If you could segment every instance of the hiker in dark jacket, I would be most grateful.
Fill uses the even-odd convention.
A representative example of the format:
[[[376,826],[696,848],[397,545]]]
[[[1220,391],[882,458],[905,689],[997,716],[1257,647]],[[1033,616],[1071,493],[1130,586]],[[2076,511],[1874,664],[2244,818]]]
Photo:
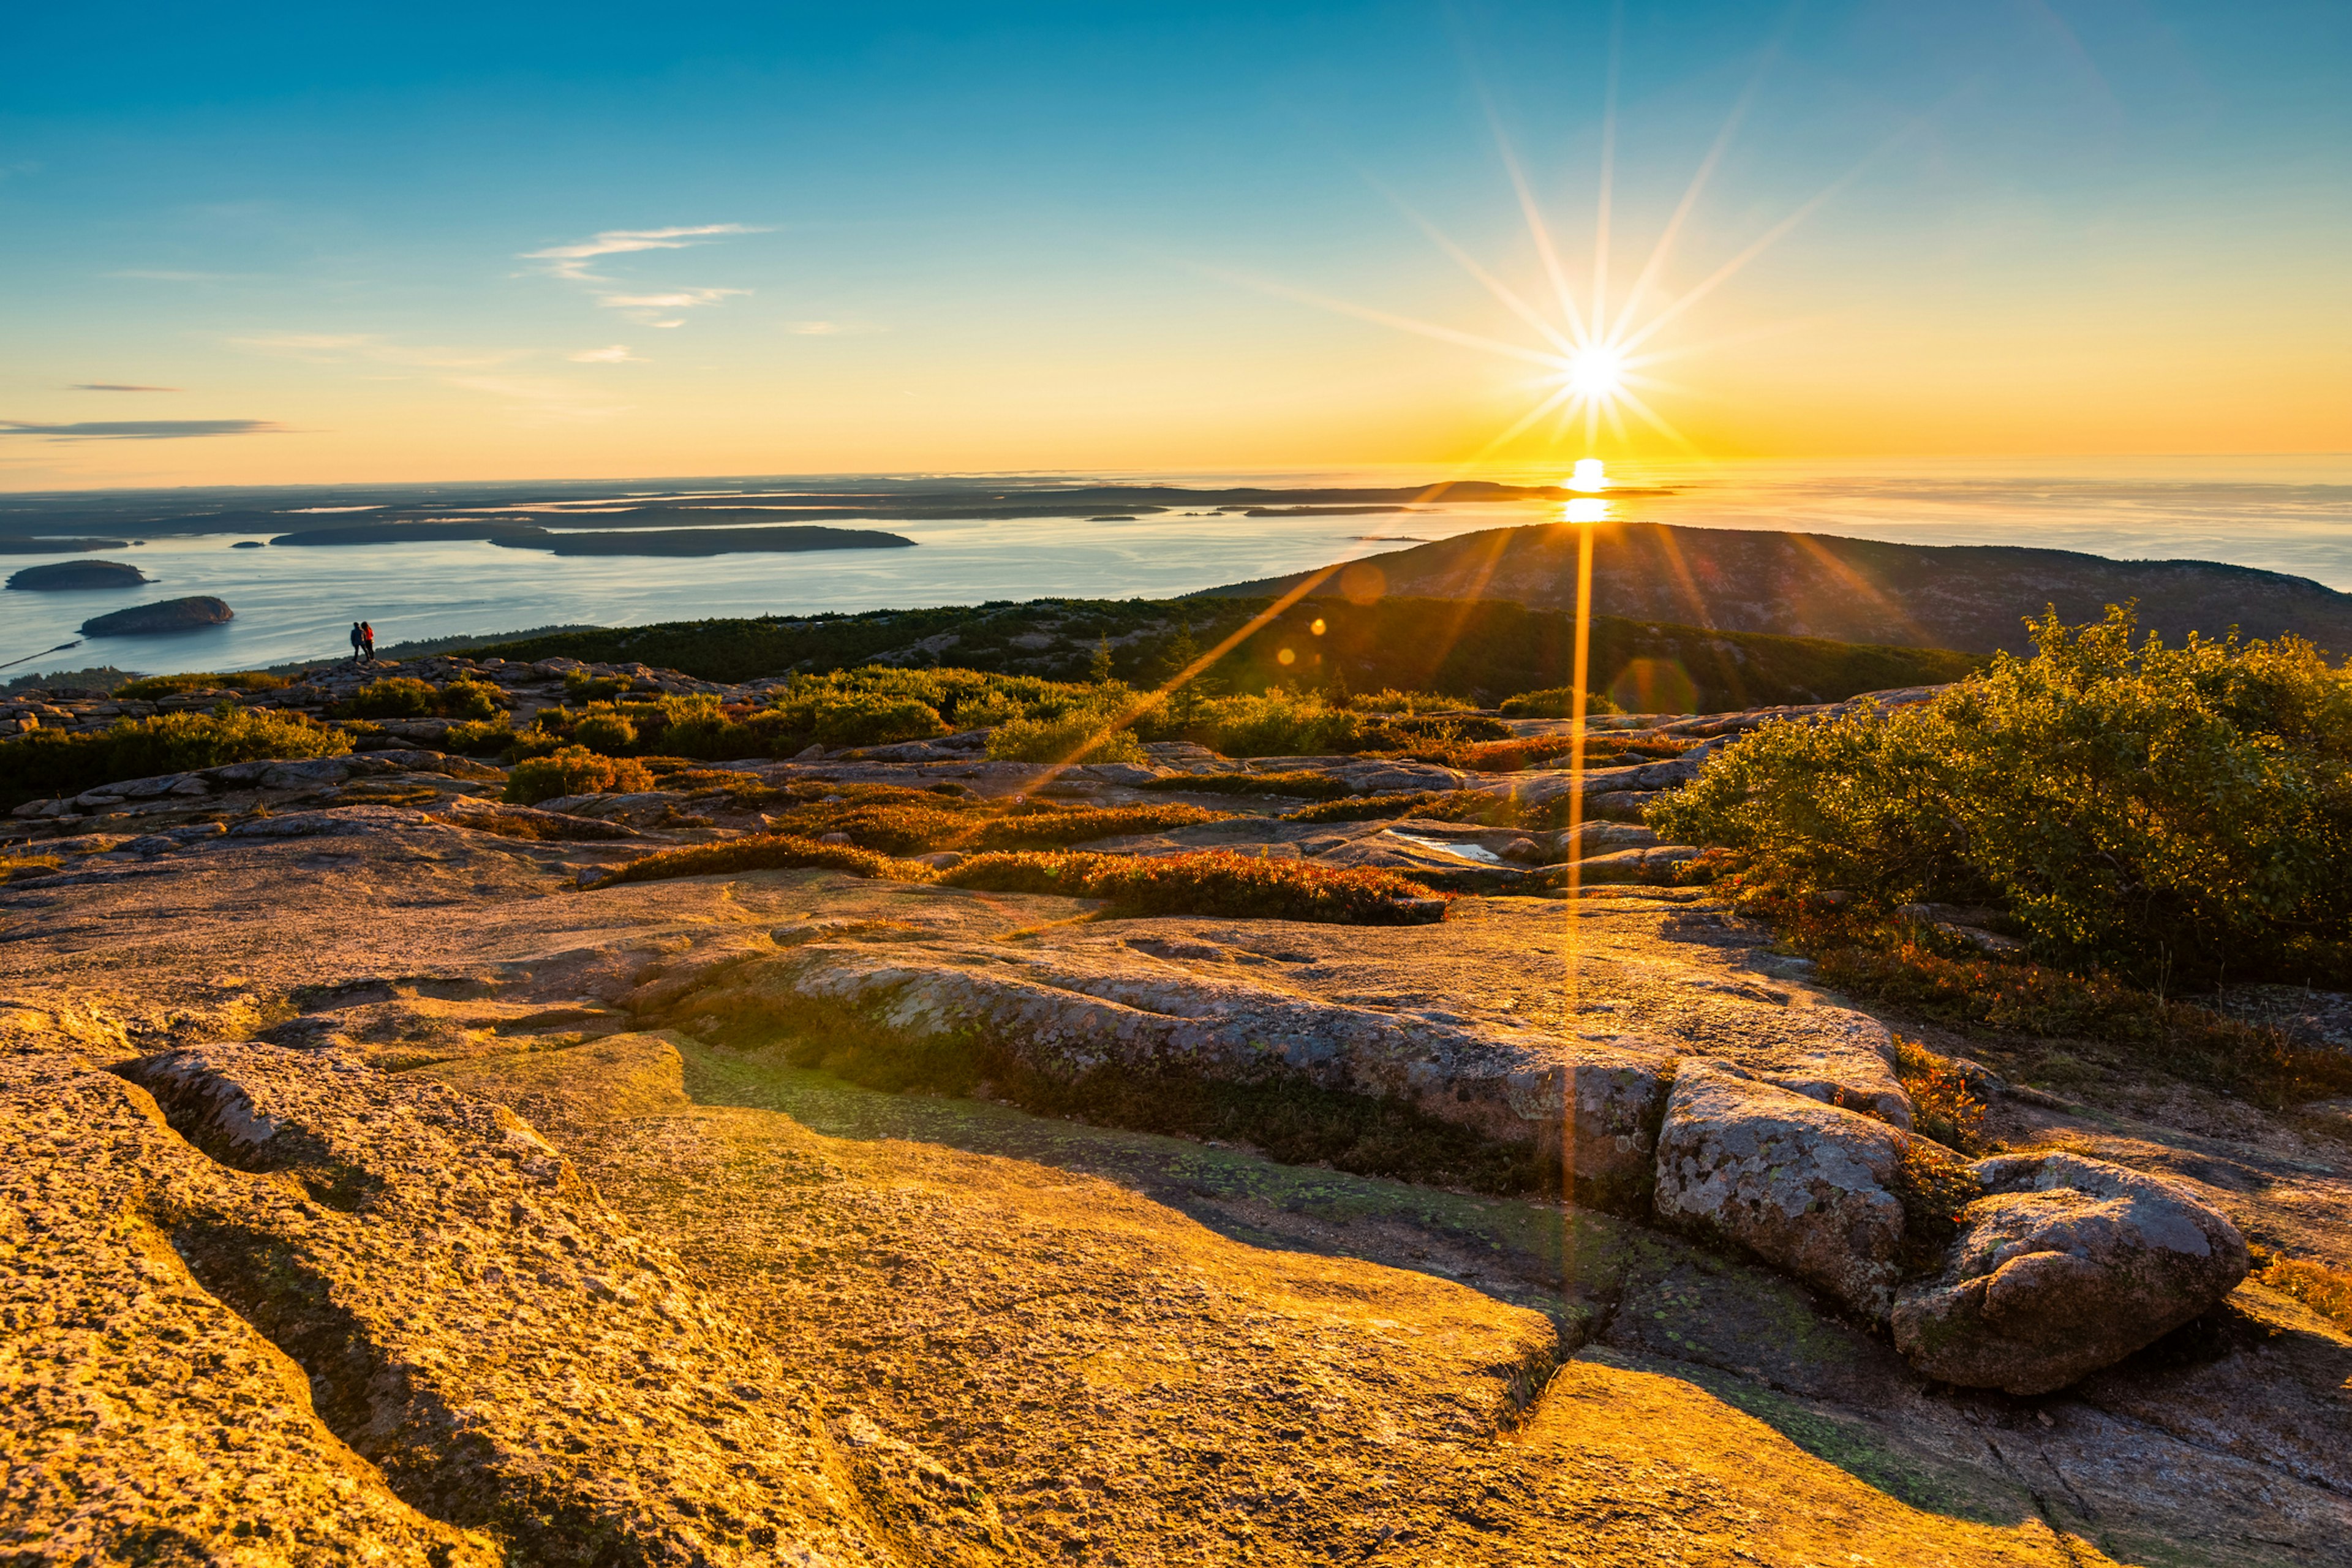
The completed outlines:
[[[352,658],[355,666],[362,664],[364,639],[362,623],[354,622],[352,627],[349,638],[352,652]]]

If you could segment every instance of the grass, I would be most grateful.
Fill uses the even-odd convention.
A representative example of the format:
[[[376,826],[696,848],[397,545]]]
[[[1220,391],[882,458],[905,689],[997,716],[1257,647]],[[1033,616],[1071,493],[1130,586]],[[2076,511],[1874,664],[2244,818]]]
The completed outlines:
[[[1326,773],[1301,770],[1289,772],[1260,773],[1172,773],[1138,784],[1141,790],[1182,793],[1281,796],[1304,799],[1327,799],[1349,796],[1349,786]]]
[[[2352,1332],[2352,1271],[2311,1260],[2273,1256],[2259,1258],[2254,1279],[2261,1284],[2294,1298],[2348,1332]]]
[[[658,852],[616,868],[586,886],[594,889],[690,877],[782,869],[828,869],[872,879],[913,881],[929,879],[929,868],[851,846],[826,845],[796,836],[768,834]]]
[[[858,847],[898,857],[938,850],[982,851],[1050,848],[1107,837],[1162,831],[1226,819],[1227,815],[1177,802],[1108,808],[1036,801],[1009,801],[883,785],[826,785],[802,784],[779,792],[793,803],[770,820],[773,831],[813,839],[845,832]],[[675,775],[665,786],[676,788]]]
[[[1218,849],[1166,857],[1144,858],[1076,852],[1025,852],[974,856],[941,875],[945,885],[987,890],[1105,900],[1112,915],[1132,918],[1163,915],[1203,915],[1355,924],[1419,924],[1443,918],[1444,903],[1427,886],[1393,872],[1369,868],[1330,868],[1294,860],[1254,858]]]
[[[62,858],[56,855],[0,855],[0,886],[17,880],[47,874],[59,868],[63,863]]]
[[[1015,719],[998,727],[990,734],[987,751],[990,759],[1048,763],[1142,763],[1142,746],[1134,731],[1118,726],[1120,713],[1106,709],[1077,709],[1053,719]]]

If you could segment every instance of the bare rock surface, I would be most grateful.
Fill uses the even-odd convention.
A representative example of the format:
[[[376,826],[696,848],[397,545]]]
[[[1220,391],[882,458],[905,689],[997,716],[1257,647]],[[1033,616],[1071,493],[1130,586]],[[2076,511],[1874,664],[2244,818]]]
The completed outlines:
[[[2242,1280],[2250,1268],[2247,1246],[2229,1220],[2181,1189],[2155,1177],[2069,1153],[1997,1155],[1972,1168],[1988,1194],[1968,1206],[1960,1239],[1940,1279],[1906,1289],[1893,1320],[1897,1346],[1927,1374],[1954,1383],[2026,1394],[2048,1392],[2121,1359],[2206,1311]]]
[[[1804,1280],[1867,1319],[1884,1318],[1893,1304],[1905,1226],[1904,1208],[1894,1189],[1906,1136],[1883,1122],[1767,1084],[1706,1060],[1685,1061],[1675,1079],[1658,1141],[1656,1208],[1661,1217],[1721,1237]]]

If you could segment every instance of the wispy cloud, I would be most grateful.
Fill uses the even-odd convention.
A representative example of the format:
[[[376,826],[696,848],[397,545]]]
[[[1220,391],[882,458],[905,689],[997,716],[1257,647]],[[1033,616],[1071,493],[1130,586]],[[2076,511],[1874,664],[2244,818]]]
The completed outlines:
[[[634,355],[626,345],[612,345],[607,347],[582,351],[567,356],[574,363],[644,363],[640,356]]]
[[[190,270],[151,268],[126,268],[109,271],[100,276],[113,279],[175,282],[216,282],[231,280],[242,275],[235,274]]]
[[[684,318],[669,316],[668,312],[715,305],[729,298],[749,294],[749,289],[730,288],[694,288],[644,294],[610,294],[598,296],[599,305],[623,311],[630,320],[658,328],[673,328],[684,325]]]
[[[784,322],[784,331],[794,335],[820,336],[857,335],[884,331],[887,328],[873,323],[824,320],[809,320]]]
[[[182,388],[131,384],[71,384],[68,389],[72,390],[113,393],[178,393]]]
[[[520,351],[463,349],[446,346],[404,345],[374,334],[350,334],[278,332],[229,340],[233,346],[253,352],[322,363],[369,362],[432,369],[480,369],[495,367],[523,356]]]
[[[198,419],[189,420],[112,421],[49,424],[0,420],[0,436],[36,436],[57,439],[161,439],[284,432],[289,427],[273,421],[248,419]]]
[[[603,256],[655,250],[672,250],[690,247],[720,237],[767,232],[764,228],[737,224],[720,224],[639,230],[605,230],[586,240],[521,254],[520,259],[542,261],[549,275],[568,279],[593,282],[612,281],[590,270],[588,263]]]

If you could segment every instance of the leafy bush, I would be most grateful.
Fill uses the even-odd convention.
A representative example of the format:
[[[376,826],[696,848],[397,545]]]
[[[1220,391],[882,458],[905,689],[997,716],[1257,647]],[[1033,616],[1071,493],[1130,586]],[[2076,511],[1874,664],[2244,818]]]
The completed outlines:
[[[256,692],[284,689],[290,683],[286,678],[262,671],[213,672],[141,677],[119,686],[112,694],[119,700],[152,700],[168,696],[214,689]]]
[[[2190,641],[2174,649],[2152,635],[2135,646],[2131,611],[2112,606],[2105,621],[2070,630],[2053,615],[2034,626],[2034,657],[1997,656],[1990,668],[1920,705],[1818,722],[1769,725],[1712,759],[1695,784],[1651,808],[1651,821],[1667,837],[1743,851],[1758,882],[1795,892],[1839,889],[1885,909],[1921,900],[2003,907],[2044,958],[2109,968],[2146,983],[2236,976],[2341,985],[2352,975],[2352,673],[2330,668],[2307,642]]]
[[[438,706],[438,690],[429,682],[410,677],[387,677],[360,687],[338,710],[342,717],[405,718],[435,715]]]
[[[1333,869],[1301,861],[1248,857],[1222,849],[1160,858],[1147,858],[1078,852],[993,854],[972,857],[940,876],[946,885],[995,891],[1046,894],[1108,900],[1112,913],[1123,916],[1195,915],[1358,924],[1417,924],[1442,918],[1444,905],[1427,886],[1393,872],[1363,868]]]
[[[1145,754],[1134,731],[1119,726],[1122,711],[1110,708],[1079,708],[1051,719],[1015,719],[996,728],[989,737],[988,754],[992,759],[1055,763],[1139,763]]]
[[[654,788],[653,775],[635,760],[605,758],[576,746],[518,763],[510,772],[502,797],[509,804],[530,805],[547,799],[596,793],[631,793]]]
[[[1962,1154],[1973,1156],[1985,1152],[1986,1104],[1949,1059],[1937,1055],[1914,1040],[1895,1037],[1897,1078],[1913,1104],[1914,1131]]]
[[[1333,706],[1318,694],[1302,694],[1277,689],[1255,696],[1243,695],[1215,699],[1203,705],[1200,719],[1184,731],[1184,737],[1228,757],[1326,755],[1357,751],[1367,726],[1364,717],[1348,709]]]
[[[483,755],[504,751],[511,745],[515,738],[509,716],[501,712],[493,718],[460,721],[452,725],[439,743],[446,748],[467,754]]]
[[[730,874],[754,870],[812,868],[841,870],[862,877],[902,880],[924,880],[930,875],[927,868],[854,847],[827,845],[789,835],[761,835],[658,852],[619,867],[588,886],[594,888],[696,876]]]
[[[590,712],[571,726],[565,738],[573,745],[609,756],[625,755],[638,743],[639,732],[631,721],[616,712]]]
[[[1520,693],[1507,699],[1499,706],[1499,711],[1505,718],[1533,718],[1563,719],[1573,717],[1574,687],[1557,687]],[[1586,695],[1586,712],[1590,715],[1615,714],[1624,710],[1605,694],[1594,692]]]
[[[1463,712],[1470,710],[1475,705],[1458,697],[1431,692],[1401,690],[1391,688],[1377,691],[1355,695],[1345,699],[1342,705],[1359,712],[1410,716]]]
[[[462,677],[448,683],[439,693],[437,710],[442,716],[464,721],[488,721],[504,711],[498,689],[485,682]]]
[[[211,714],[186,712],[122,720],[102,731],[77,733],[43,730],[0,745],[0,799],[12,804],[42,796],[77,794],[103,784],[263,759],[294,760],[348,753],[349,737],[299,716],[224,705]]]

